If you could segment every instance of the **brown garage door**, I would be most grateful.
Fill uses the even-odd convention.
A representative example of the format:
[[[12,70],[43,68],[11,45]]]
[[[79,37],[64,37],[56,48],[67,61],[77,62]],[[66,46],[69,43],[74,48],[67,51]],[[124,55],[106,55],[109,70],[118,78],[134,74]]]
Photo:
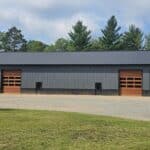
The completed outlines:
[[[19,70],[12,70],[8,71],[4,70],[2,73],[2,85],[3,93],[20,93],[21,89],[21,71]]]
[[[142,71],[126,70],[124,71],[120,71],[120,95],[126,95],[129,96],[127,95],[131,96],[129,95],[133,96],[131,95],[136,96],[141,96],[142,94]]]

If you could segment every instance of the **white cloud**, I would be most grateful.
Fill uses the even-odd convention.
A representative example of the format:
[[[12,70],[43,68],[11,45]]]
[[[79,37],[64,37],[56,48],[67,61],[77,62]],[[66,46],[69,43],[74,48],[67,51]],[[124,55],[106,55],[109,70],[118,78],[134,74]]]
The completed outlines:
[[[52,21],[50,20],[38,18],[39,17],[29,14],[24,13],[26,14],[22,15],[21,15],[20,19],[20,23],[21,23],[25,30],[33,34],[38,36],[41,35],[45,36],[49,36],[50,40],[51,38],[53,42],[55,40],[58,38],[63,37],[67,37],[69,32],[71,31],[72,27],[78,20],[82,20],[83,21],[85,25],[87,25],[89,30],[91,30],[93,29],[95,32],[99,27],[97,24],[96,16],[89,15],[80,13],[75,15],[70,18],[68,18],[56,19]],[[91,19],[92,17],[96,19],[93,20]]]
[[[38,1],[32,0],[0,0],[0,21],[1,19],[0,29],[3,30],[4,26],[10,26],[15,25],[22,29],[27,37],[46,41],[47,42],[55,41],[58,37],[67,37],[67,33],[71,30],[72,25],[79,20],[83,21],[85,25],[87,25],[89,29],[93,31],[93,34],[100,34],[100,30],[106,23],[107,19],[112,15],[116,15],[118,19],[120,25],[126,28],[131,24],[135,24],[140,27],[144,29],[150,24],[149,16],[150,10],[150,0],[144,0],[141,1],[137,0],[105,0],[77,0],[73,1],[69,0],[36,0]]]

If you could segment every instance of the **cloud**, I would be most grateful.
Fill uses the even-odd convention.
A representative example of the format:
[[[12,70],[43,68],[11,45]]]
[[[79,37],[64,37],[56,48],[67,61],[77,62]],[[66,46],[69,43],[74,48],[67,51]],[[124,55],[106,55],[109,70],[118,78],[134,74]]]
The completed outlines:
[[[103,0],[77,0],[73,1],[69,0],[36,0],[38,1],[30,0],[6,0],[4,1],[0,1],[0,18],[1,22],[0,26],[0,30],[5,30],[9,27],[14,26],[14,25],[23,30],[26,38],[29,39],[42,40],[48,43],[54,42],[57,38],[62,37],[67,37],[67,33],[71,30],[72,26],[79,20],[82,20],[88,27],[92,32],[94,37],[100,35],[100,29],[103,28],[106,22],[111,15],[116,15],[119,23],[123,28],[124,30],[127,29],[130,24],[135,24],[140,27],[146,32],[148,32],[148,27],[150,23],[149,17],[150,9],[150,0],[144,0],[140,1],[136,0]]]
[[[89,30],[95,29],[93,31],[93,32],[99,28],[96,21],[96,16],[94,16],[86,14],[79,13],[74,15],[70,18],[71,17],[66,18],[58,19],[53,20],[53,21],[45,19],[42,19],[36,16],[31,16],[31,14],[28,14],[20,15],[23,16],[23,20],[22,17],[20,18],[20,22],[25,30],[28,31],[33,34],[37,36],[38,37],[42,37],[49,36],[48,38],[53,42],[57,39],[61,37],[65,37],[68,38],[68,32],[70,32],[72,28],[72,27],[78,20],[82,20],[83,21],[85,25],[87,25]],[[95,17],[95,20],[91,20],[92,17]],[[34,22],[33,20],[32,18],[34,18]]]

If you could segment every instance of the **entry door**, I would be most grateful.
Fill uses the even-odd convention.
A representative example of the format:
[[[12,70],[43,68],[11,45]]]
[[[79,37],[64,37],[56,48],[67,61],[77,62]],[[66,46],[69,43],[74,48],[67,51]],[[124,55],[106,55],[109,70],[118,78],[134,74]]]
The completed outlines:
[[[21,71],[19,70],[4,70],[2,73],[2,85],[3,93],[20,93],[21,89]]]
[[[102,94],[102,84],[100,83],[95,83],[95,94],[98,95]]]
[[[124,95],[131,96],[129,95],[133,96],[131,95],[136,96],[141,96],[142,94],[142,71],[132,70],[123,70],[125,71],[120,71],[120,95]]]

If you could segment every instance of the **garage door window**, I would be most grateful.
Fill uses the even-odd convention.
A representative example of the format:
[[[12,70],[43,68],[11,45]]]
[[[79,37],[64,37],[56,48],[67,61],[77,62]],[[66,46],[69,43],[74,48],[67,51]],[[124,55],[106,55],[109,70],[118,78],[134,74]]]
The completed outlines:
[[[120,78],[120,87],[129,88],[142,88],[142,78]]]
[[[21,86],[21,77],[20,76],[16,77],[9,76],[5,77],[7,76],[3,77],[3,86]]]

